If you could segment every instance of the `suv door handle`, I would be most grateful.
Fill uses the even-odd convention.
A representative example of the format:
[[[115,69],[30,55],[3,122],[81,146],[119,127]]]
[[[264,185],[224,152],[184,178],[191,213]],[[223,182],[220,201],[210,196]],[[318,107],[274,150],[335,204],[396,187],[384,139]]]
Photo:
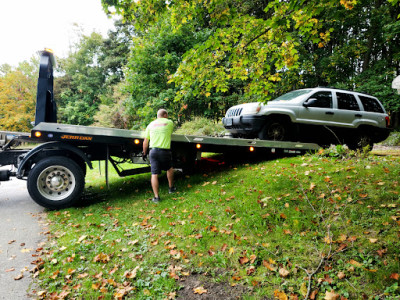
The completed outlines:
[[[355,114],[355,117],[362,117],[362,114]]]
[[[334,115],[334,113],[332,112],[328,112],[330,111],[326,112],[325,114],[330,115]]]

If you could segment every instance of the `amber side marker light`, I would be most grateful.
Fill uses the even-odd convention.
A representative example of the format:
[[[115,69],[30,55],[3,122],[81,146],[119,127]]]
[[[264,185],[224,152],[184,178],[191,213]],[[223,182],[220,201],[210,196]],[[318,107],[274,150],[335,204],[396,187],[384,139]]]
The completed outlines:
[[[199,149],[201,148],[201,144],[196,144],[196,148]]]
[[[251,146],[250,149],[249,147],[250,152],[254,152],[255,150],[255,148]]]
[[[136,145],[140,143],[140,140],[139,139],[135,139],[134,142]]]
[[[40,131],[37,131],[37,133],[36,131],[34,135],[36,135],[34,136],[38,138],[42,136],[42,133]]]

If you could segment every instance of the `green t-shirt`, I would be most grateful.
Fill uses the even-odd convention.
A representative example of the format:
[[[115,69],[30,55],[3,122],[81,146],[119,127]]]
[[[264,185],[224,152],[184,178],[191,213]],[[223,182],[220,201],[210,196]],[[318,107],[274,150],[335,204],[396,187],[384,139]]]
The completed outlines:
[[[150,143],[149,145],[151,149],[152,148],[170,149],[171,145],[171,137],[173,130],[173,122],[166,118],[158,118],[149,124],[146,129],[145,134],[145,138],[149,139]]]

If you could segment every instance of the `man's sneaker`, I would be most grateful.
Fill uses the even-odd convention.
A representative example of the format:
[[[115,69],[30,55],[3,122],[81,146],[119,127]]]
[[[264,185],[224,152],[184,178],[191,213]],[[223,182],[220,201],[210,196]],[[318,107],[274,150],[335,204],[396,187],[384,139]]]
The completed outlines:
[[[175,193],[176,192],[176,188],[174,187],[170,187],[169,190],[169,194]]]
[[[153,203],[159,203],[161,201],[160,197],[154,197],[152,200]]]

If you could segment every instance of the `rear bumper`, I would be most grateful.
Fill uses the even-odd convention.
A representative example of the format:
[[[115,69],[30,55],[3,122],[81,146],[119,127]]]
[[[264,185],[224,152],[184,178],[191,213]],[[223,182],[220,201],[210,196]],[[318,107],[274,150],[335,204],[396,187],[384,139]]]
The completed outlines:
[[[222,122],[225,128],[230,132],[234,134],[257,134],[261,129],[265,122],[265,116],[249,116],[243,115],[245,116],[238,116],[223,118]]]
[[[390,134],[390,132],[393,130],[390,128],[377,128],[374,133],[373,140],[376,143],[381,142],[387,139]]]

